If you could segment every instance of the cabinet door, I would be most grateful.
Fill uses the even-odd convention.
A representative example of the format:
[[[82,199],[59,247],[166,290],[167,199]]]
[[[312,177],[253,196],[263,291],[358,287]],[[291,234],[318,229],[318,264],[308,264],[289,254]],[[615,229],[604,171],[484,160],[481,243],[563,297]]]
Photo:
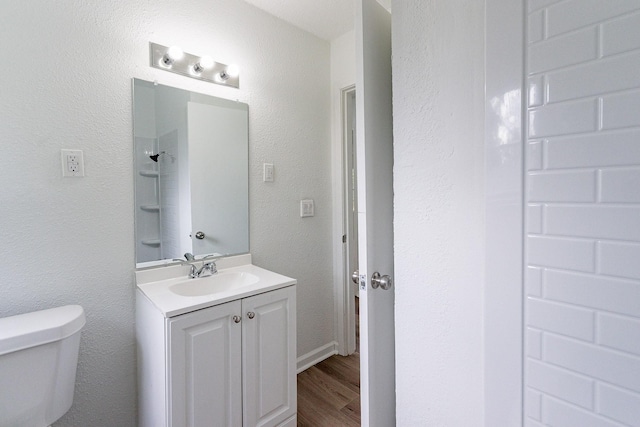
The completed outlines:
[[[221,426],[236,427],[242,424],[241,355],[241,324],[234,321],[233,316],[241,316],[241,301],[233,301],[228,303],[176,317],[169,320],[169,346],[168,359],[169,373],[167,397],[170,401],[168,418],[172,427],[205,427]]]
[[[247,298],[242,301],[243,320],[242,324],[243,358],[243,387],[244,391],[243,422],[244,427],[265,426],[275,426],[296,413],[296,319],[295,286],[285,288]]]

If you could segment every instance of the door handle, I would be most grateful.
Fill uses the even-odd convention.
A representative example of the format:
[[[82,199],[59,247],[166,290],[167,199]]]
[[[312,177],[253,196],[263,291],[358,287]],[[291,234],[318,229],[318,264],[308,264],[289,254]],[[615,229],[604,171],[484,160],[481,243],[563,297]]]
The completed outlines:
[[[359,270],[355,270],[352,274],[351,277],[352,281],[356,284],[359,284]]]
[[[379,287],[384,290],[389,290],[392,286],[392,278],[388,275],[382,275],[378,272],[374,272],[371,278],[371,288],[376,289]]]

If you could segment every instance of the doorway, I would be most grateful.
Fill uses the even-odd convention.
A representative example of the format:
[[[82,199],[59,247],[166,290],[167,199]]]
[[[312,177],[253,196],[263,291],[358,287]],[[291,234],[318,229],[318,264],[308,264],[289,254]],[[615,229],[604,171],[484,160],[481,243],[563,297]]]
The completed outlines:
[[[358,268],[358,210],[356,146],[357,139],[356,128],[356,91],[354,85],[341,90],[342,126],[342,162],[343,178],[342,183],[343,237],[343,262],[344,268],[343,275],[344,297],[345,301],[344,322],[346,331],[344,348],[340,355],[350,355],[358,350],[358,308],[359,289],[357,283],[352,280],[352,275]]]
[[[342,250],[341,259],[342,263],[341,286],[337,299],[338,321],[343,335],[338,340],[338,353],[328,358],[298,374],[298,426],[338,425],[348,427],[361,427],[359,331],[359,312],[358,285],[352,281],[351,275],[358,267],[358,226],[356,156],[356,98],[355,84],[340,90],[341,162],[341,206],[342,228],[341,244]]]

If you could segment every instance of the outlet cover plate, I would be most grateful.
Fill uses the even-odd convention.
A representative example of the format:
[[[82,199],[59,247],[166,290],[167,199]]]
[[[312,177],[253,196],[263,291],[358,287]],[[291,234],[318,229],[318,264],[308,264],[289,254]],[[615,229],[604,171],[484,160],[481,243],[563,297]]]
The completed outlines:
[[[61,149],[61,153],[62,169],[62,173],[63,177],[84,177],[84,167],[83,154],[82,150]]]

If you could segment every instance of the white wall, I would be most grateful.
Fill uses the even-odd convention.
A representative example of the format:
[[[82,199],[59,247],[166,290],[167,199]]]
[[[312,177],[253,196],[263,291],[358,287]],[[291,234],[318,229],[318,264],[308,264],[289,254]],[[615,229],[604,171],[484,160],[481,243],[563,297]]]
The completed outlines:
[[[527,68],[529,83],[526,196],[527,203],[526,286],[526,318],[525,405],[527,426],[640,426],[640,269],[638,263],[640,252],[640,75],[640,3],[636,1],[603,2],[595,0],[539,2],[528,0],[528,23]]]
[[[394,232],[395,236],[397,425],[483,426],[483,318],[484,262],[484,3],[461,0],[443,1],[407,0],[393,3],[392,27],[393,38],[394,178]]]
[[[134,234],[131,77],[137,77],[208,94],[240,100],[250,105],[250,169],[251,249],[257,264],[298,279],[298,355],[333,341],[333,288],[329,277],[332,269],[330,159],[329,44],[236,0],[193,0],[184,2],[116,0],[108,2],[36,1],[4,0],[0,6],[0,37],[7,60],[2,75],[0,139],[3,143],[0,253],[0,315],[4,316],[71,303],[84,305],[88,319],[82,338],[75,404],[58,426],[135,426],[136,412],[134,313]],[[241,64],[241,90],[220,87],[148,67],[148,41],[169,45],[176,44],[193,53],[210,53],[222,62]],[[81,179],[61,178],[60,148],[84,149],[86,177]],[[316,199],[316,217],[300,220],[298,202],[302,198]],[[275,182],[268,185],[261,183],[262,161],[275,163]]]

